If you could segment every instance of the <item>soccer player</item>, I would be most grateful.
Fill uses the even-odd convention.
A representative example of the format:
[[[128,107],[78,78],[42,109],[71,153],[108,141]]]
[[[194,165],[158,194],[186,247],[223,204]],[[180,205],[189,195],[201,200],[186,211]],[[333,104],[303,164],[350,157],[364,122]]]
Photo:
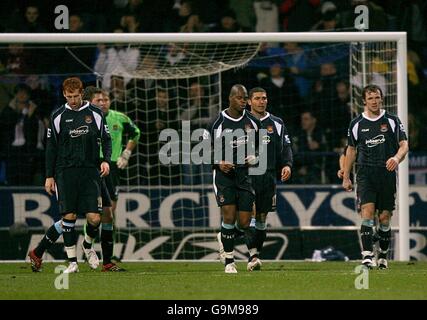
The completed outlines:
[[[214,162],[213,179],[214,189],[218,206],[220,207],[223,220],[221,228],[221,241],[224,247],[225,263],[225,273],[238,273],[234,261],[234,249],[235,225],[237,220],[238,227],[246,232],[249,231],[249,226],[252,214],[255,196],[248,173],[248,167],[256,155],[250,153],[250,147],[253,142],[254,154],[257,148],[257,135],[260,125],[259,121],[255,118],[246,110],[247,96],[247,90],[243,85],[237,84],[232,87],[229,96],[229,107],[221,112],[215,121],[211,129],[211,137],[213,138],[214,146],[219,142],[224,148],[220,151],[214,149],[214,155],[216,159]],[[233,135],[233,138],[224,143],[223,137],[228,134]],[[245,157],[244,161],[237,158],[242,153]],[[255,141],[251,141],[251,133],[255,133]],[[227,149],[231,146],[232,150],[232,154],[227,154]]]
[[[101,178],[109,174],[111,154],[111,139],[105,119],[102,111],[82,99],[83,85],[80,79],[76,77],[66,78],[63,84],[63,94],[67,103],[55,110],[52,114],[47,134],[46,161],[46,174],[45,189],[48,194],[56,193],[62,220],[50,227],[38,247],[29,253],[32,270],[36,272],[40,270],[42,261],[41,257],[46,247],[57,240],[60,234],[58,230],[62,229],[66,254],[70,263],[64,273],[74,273],[79,271],[77,261],[75,224],[78,213],[85,213],[87,221],[86,233],[92,239],[96,237],[101,220],[102,203],[101,196]],[[89,262],[91,256],[97,255],[92,247],[84,250]],[[100,146],[105,158],[100,162]]]
[[[112,151],[110,171],[110,175],[104,178],[104,183],[107,189],[103,194],[107,201],[110,200],[112,206],[104,206],[103,210],[101,234],[101,244],[103,255],[103,267],[102,271],[123,271],[125,270],[112,262],[113,248],[113,237],[114,217],[118,196],[118,189],[117,187],[120,183],[120,174],[117,168],[122,169],[126,168],[129,159],[132,152],[136,146],[140,136],[140,131],[127,115],[110,109],[110,101],[108,93],[104,90],[91,86],[85,89],[85,94],[84,98],[88,100],[93,104],[99,107],[104,113],[109,128],[112,141]],[[126,149],[122,151],[123,137],[126,135],[129,139],[126,145]]]
[[[409,150],[406,133],[402,124],[398,117],[382,109],[383,101],[383,94],[379,86],[370,84],[363,89],[362,94],[364,105],[364,112],[350,122],[348,133],[348,146],[345,158],[343,181],[342,185],[345,190],[351,191],[353,187],[350,177],[350,172],[354,162],[356,162],[357,172],[356,182],[357,186],[357,201],[360,206],[362,222],[361,227],[362,257],[362,264],[370,268],[375,267],[373,247],[373,235],[374,215],[377,209],[379,222],[378,233],[379,241],[378,268],[383,269],[388,268],[387,255],[389,249],[391,232],[390,223],[392,212],[395,208],[396,180],[396,170],[407,154]]]
[[[291,177],[293,158],[291,146],[291,141],[287,129],[282,120],[266,111],[268,102],[266,90],[259,87],[250,90],[248,103],[251,109],[251,114],[261,122],[261,129],[266,129],[266,135],[262,137],[262,142],[265,148],[262,152],[267,152],[267,171],[262,175],[251,175],[252,185],[255,191],[255,206],[256,210],[255,221],[255,233],[247,240],[250,257],[247,266],[248,271],[256,270],[260,269],[262,263],[259,257],[264,242],[266,238],[266,219],[268,212],[275,210],[276,204],[276,189],[277,173],[279,172],[281,181],[286,181]]]

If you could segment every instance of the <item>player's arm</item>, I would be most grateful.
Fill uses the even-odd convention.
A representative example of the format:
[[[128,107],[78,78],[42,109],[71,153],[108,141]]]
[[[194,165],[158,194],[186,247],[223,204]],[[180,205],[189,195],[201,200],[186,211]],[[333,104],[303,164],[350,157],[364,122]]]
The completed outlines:
[[[100,129],[102,153],[103,153],[103,162],[102,162],[100,167],[101,171],[101,177],[107,176],[109,174],[110,168],[111,159],[112,151],[112,142],[107,123],[106,123],[104,115],[102,115],[102,124]]]
[[[386,165],[387,170],[392,171],[396,170],[400,162],[404,160],[406,156],[409,151],[409,147],[406,134],[404,127],[399,118],[396,118],[397,123],[396,138],[399,144],[399,148],[396,154],[392,157],[387,160]]]
[[[293,153],[292,151],[290,135],[288,133],[287,129],[284,124],[281,125],[283,125],[281,134],[280,135],[280,151],[278,154],[280,155],[281,173],[281,181],[286,181],[290,178],[292,173],[293,157]]]
[[[356,148],[352,146],[348,146],[347,149],[344,162],[343,183],[342,182],[343,187],[346,191],[350,191],[353,189],[352,182],[350,179],[350,173],[352,169],[354,163],[356,159]]]
[[[399,142],[399,148],[396,154],[392,157],[388,159],[386,163],[386,167],[388,171],[392,171],[396,170],[399,164],[404,160],[406,156],[409,151],[409,147],[408,142],[407,140],[403,140]]]
[[[133,151],[135,149],[140,137],[140,131],[138,127],[133,123],[129,117],[125,116],[125,121],[123,124],[123,133],[128,135],[129,139],[126,145],[125,149],[117,160],[117,166],[119,169],[123,169],[127,167],[128,163],[128,162]]]
[[[347,145],[344,149],[343,153],[340,155],[339,160],[339,169],[337,173],[337,175],[339,179],[343,179],[344,172],[345,158],[347,147]]]
[[[51,118],[49,126],[47,131],[46,148],[46,173],[45,188],[46,192],[50,195],[55,191],[55,181],[54,179],[56,162],[58,151],[58,138],[57,133],[53,124],[53,119]]]

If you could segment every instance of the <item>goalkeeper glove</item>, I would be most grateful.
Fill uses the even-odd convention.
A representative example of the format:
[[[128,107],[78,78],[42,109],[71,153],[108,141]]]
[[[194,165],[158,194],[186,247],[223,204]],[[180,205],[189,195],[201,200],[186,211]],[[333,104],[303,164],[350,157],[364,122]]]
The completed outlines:
[[[120,157],[118,158],[117,163],[117,167],[120,169],[125,169],[128,164],[128,162],[132,152],[130,150],[126,149],[122,152],[122,153]]]

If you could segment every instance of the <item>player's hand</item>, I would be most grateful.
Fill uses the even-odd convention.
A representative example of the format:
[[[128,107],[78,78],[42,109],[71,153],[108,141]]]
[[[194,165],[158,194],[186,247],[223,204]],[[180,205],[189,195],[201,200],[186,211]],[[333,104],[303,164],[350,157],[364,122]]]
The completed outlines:
[[[108,175],[110,171],[110,168],[108,163],[106,162],[102,162],[100,168],[101,172],[99,173],[101,173],[101,177],[104,177]]]
[[[339,179],[343,179],[344,174],[344,170],[343,169],[339,169],[337,172],[337,175]]]
[[[118,158],[117,163],[117,167],[120,169],[124,169],[127,167],[128,163],[129,160],[132,152],[130,150],[126,149],[122,152],[122,153],[120,157]]]
[[[49,177],[51,178],[46,178],[45,183],[45,191],[51,196],[54,192],[55,194],[55,181],[53,177]]]
[[[344,178],[343,181],[342,185],[345,190],[348,191],[352,191],[353,189],[352,181],[348,178]]]
[[[286,166],[282,168],[281,175],[281,181],[283,182],[288,180],[291,176],[291,168],[288,166]]]
[[[255,166],[258,162],[258,158],[254,155],[250,155],[245,158],[245,164],[248,166]]]
[[[235,165],[229,162],[225,161],[221,161],[219,164],[219,167],[222,172],[227,173],[231,172],[234,169]]]
[[[395,157],[392,157],[388,159],[386,163],[386,168],[388,171],[392,171],[396,170],[399,164],[399,160]]]

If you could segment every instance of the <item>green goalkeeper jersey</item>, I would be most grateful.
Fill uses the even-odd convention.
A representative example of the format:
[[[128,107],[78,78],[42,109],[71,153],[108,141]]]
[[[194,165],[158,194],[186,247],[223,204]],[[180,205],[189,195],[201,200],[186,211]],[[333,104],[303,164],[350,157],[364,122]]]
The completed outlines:
[[[129,141],[131,140],[137,143],[140,137],[140,131],[139,129],[128,116],[120,112],[112,110],[110,110],[106,116],[106,121],[110,132],[112,143],[112,149],[111,162],[117,162],[117,160],[121,154],[123,149],[123,143],[124,145],[123,137],[127,136]]]

